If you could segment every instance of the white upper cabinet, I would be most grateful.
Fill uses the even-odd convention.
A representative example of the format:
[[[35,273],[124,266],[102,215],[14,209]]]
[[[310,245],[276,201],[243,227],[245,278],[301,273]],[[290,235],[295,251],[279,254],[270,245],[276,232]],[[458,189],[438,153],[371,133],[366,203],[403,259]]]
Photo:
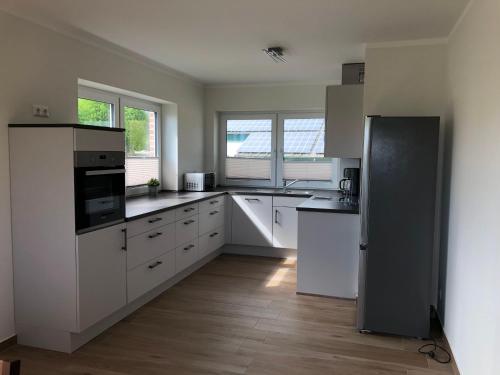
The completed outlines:
[[[342,158],[361,158],[362,154],[363,134],[364,129],[363,108],[363,97],[364,85],[348,85],[328,86],[326,98],[326,123],[325,146],[325,157]]]

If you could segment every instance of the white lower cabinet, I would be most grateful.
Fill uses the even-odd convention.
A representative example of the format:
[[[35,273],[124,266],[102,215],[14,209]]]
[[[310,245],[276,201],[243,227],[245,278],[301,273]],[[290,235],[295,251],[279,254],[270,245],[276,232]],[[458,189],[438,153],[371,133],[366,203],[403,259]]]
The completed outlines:
[[[177,247],[193,239],[194,238],[198,237],[198,226],[199,224],[198,219],[198,215],[188,217],[178,221],[175,224],[175,243]]]
[[[211,231],[219,227],[224,225],[224,207],[225,206],[221,205],[217,207],[212,207],[206,211],[200,211],[199,218],[199,234],[202,235]]]
[[[273,207],[273,247],[297,249],[297,238],[298,216],[296,208],[288,207]]]
[[[159,256],[166,252],[175,248],[175,224],[172,223],[132,237],[127,240],[127,268],[131,269],[141,264]]]
[[[224,230],[224,226],[221,226],[212,231],[200,236],[199,241],[199,259],[204,257],[215,251],[219,248],[224,245],[224,237],[225,239]]]
[[[180,272],[187,268],[193,264],[198,260],[198,251],[199,253],[198,244],[198,237],[176,248],[175,253],[175,269],[176,273]]]
[[[175,275],[175,251],[173,250],[161,256],[153,259],[128,271],[127,276],[127,297],[128,303],[132,301]]]
[[[241,245],[262,246],[273,246],[273,227],[272,196],[252,195],[234,195],[232,209],[232,243]]]
[[[125,224],[121,224],[77,236],[77,264],[78,292],[77,296],[78,302],[78,327],[80,332],[91,326],[124,306],[127,302],[126,289],[126,263],[125,240]]]

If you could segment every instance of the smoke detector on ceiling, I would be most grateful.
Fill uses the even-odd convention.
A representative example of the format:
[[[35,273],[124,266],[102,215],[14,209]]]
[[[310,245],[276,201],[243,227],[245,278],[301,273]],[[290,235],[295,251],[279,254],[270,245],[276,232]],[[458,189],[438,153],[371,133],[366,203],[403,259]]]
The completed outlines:
[[[275,63],[285,63],[287,62],[285,58],[284,57],[284,49],[285,48],[277,46],[279,47],[270,47],[261,51],[265,52]]]

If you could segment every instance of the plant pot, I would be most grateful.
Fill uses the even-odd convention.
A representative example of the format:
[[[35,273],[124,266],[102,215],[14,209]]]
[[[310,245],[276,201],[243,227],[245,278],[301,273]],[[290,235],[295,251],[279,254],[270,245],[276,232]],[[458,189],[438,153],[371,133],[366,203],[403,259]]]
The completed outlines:
[[[149,191],[149,196],[153,198],[157,197],[159,188],[158,186],[150,186],[148,187]]]

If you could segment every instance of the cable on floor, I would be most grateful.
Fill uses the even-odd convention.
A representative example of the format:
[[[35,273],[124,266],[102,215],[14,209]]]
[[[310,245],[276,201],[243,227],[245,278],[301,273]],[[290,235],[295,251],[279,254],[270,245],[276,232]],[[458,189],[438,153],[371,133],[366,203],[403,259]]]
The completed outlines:
[[[442,364],[446,364],[451,362],[451,354],[442,346],[438,345],[436,338],[431,338],[433,342],[422,345],[418,350],[418,352],[425,355],[429,357],[435,361]],[[444,359],[438,355],[438,351],[444,352]]]

